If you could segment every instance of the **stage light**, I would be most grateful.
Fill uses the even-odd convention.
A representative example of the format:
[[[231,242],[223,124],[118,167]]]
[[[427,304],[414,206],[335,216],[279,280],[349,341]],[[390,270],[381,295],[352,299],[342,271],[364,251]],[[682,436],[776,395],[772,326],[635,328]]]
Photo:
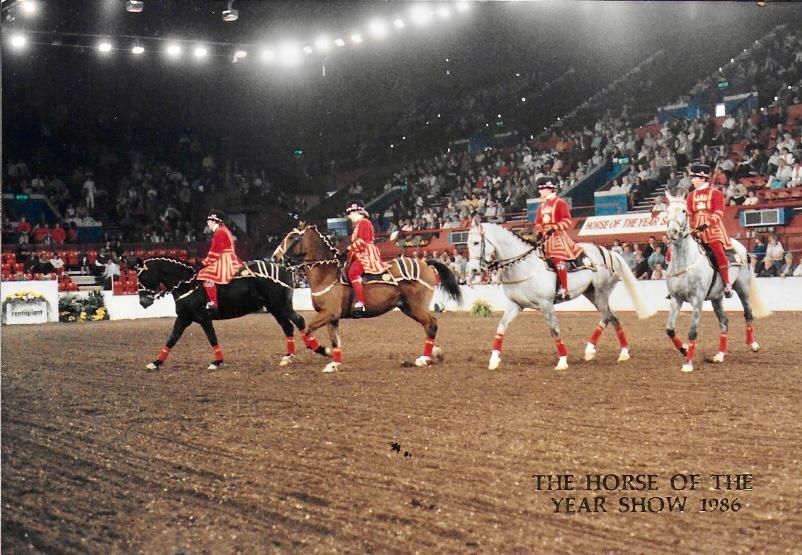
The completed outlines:
[[[461,13],[467,12],[469,9],[469,4],[466,2],[457,2],[456,7],[457,11]]]
[[[144,8],[144,4],[143,0],[127,0],[126,5],[126,11],[130,13],[141,13]]]
[[[398,18],[394,20],[393,25],[398,29],[402,29],[405,27],[405,23],[402,19]]]
[[[279,55],[281,62],[284,66],[293,66],[299,64],[301,61],[301,51],[297,45],[292,43],[284,43],[279,49]]]
[[[104,40],[99,43],[97,47],[100,52],[103,53],[107,53],[111,51],[112,49],[112,45],[109,41]]]
[[[27,44],[27,37],[21,34],[15,34],[11,36],[10,42],[13,49],[20,49],[24,48]]]
[[[324,36],[325,37],[320,37],[315,40],[314,44],[319,52],[328,52],[331,47],[331,42],[329,38]]]
[[[39,10],[39,6],[37,1],[31,0],[20,0],[19,6],[23,14],[27,17],[31,17],[37,14]]]
[[[386,24],[383,20],[377,19],[370,22],[369,27],[369,31],[372,36],[377,39],[383,39],[387,34],[387,28]]]
[[[521,102],[525,103],[526,101],[526,97],[521,97]]]
[[[416,24],[420,26],[426,25],[430,23],[433,15],[431,10],[428,6],[424,5],[415,5],[410,10],[410,14],[412,21]]]
[[[353,33],[350,38],[353,43],[356,44],[360,44],[364,41],[363,40],[361,35],[357,33]]]
[[[206,57],[208,54],[208,49],[204,46],[196,46],[193,51],[193,53],[194,57],[198,59],[202,59]]]
[[[145,52],[145,48],[143,46],[139,45],[135,45],[132,49],[132,53],[136,55],[140,55],[144,53]]]
[[[450,18],[451,12],[447,7],[443,6],[443,7],[438,8],[437,13],[441,18],[446,19]]]
[[[229,0],[228,4],[228,8],[222,12],[222,18],[224,22],[233,22],[238,20],[238,10],[232,8],[233,0]]]
[[[262,61],[269,63],[275,60],[276,54],[272,49],[266,48],[261,50],[260,55]]]
[[[183,50],[181,45],[176,43],[171,43],[167,45],[166,51],[167,55],[173,58],[177,58],[177,57],[181,56]]]
[[[235,59],[241,59],[247,57],[247,51],[240,49],[241,50],[236,50],[234,56]]]
[[[334,42],[335,45],[339,47],[344,47],[346,43],[345,42],[342,38],[337,38]]]
[[[312,47],[307,45],[303,48],[303,52],[308,55],[311,55],[314,51]]]

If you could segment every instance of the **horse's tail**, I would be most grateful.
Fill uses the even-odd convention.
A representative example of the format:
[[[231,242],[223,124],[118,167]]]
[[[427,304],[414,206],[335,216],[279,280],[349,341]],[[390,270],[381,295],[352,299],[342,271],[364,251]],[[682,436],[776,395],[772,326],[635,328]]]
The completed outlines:
[[[620,276],[629,295],[632,300],[639,319],[646,319],[655,315],[657,311],[651,304],[642,299],[638,291],[636,279],[626,262],[620,254],[616,252],[611,252],[614,260],[615,272]]]
[[[750,278],[749,299],[752,306],[752,313],[755,318],[760,319],[771,315],[772,313],[766,304],[760,292],[756,276],[750,267],[749,269],[750,273]]]
[[[428,265],[435,269],[439,277],[439,286],[443,288],[451,299],[462,305],[462,293],[456,278],[449,268],[443,264],[433,259],[427,259],[426,261]]]

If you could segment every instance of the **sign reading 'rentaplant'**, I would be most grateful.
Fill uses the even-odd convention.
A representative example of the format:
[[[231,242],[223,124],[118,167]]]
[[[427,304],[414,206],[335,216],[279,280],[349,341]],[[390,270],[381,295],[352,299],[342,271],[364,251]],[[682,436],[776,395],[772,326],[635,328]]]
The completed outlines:
[[[585,221],[579,236],[609,235],[654,233],[664,233],[667,226],[667,217],[665,211],[654,216],[651,212],[589,217]]]

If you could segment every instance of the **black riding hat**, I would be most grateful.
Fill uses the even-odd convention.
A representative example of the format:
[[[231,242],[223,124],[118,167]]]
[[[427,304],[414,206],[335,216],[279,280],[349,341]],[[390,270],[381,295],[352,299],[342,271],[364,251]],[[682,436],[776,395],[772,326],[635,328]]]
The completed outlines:
[[[224,224],[224,214],[221,210],[212,209],[207,217],[207,221],[212,221],[216,222],[220,224]]]
[[[698,163],[694,163],[689,166],[689,175],[692,177],[709,178],[711,174],[711,170],[709,165],[705,164]]]
[[[361,212],[367,214],[364,201],[357,199],[355,199],[348,202],[346,206],[346,214],[349,214],[353,212]]]
[[[556,190],[558,187],[557,182],[557,178],[553,176],[545,176],[538,178],[536,183],[538,191],[547,189]]]

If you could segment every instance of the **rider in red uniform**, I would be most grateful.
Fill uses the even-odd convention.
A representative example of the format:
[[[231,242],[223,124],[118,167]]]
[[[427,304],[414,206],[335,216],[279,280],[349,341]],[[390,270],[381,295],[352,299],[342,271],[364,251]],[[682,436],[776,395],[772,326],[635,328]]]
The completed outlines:
[[[202,262],[203,266],[196,278],[203,281],[209,300],[205,308],[210,312],[214,312],[218,309],[216,284],[228,284],[244,265],[235,252],[233,235],[224,223],[222,213],[213,209],[207,218],[207,224],[213,233],[212,242],[208,255]]]
[[[550,258],[556,269],[560,284],[558,296],[565,300],[570,299],[567,282],[567,260],[577,259],[581,254],[581,250],[568,235],[567,231],[571,226],[571,214],[567,203],[556,195],[557,189],[557,182],[556,177],[543,177],[538,180],[538,189],[543,200],[538,210],[535,223],[535,229],[537,240],[544,240],[543,245],[545,256]]]
[[[350,264],[347,274],[353,288],[357,300],[354,304],[353,311],[362,314],[365,310],[365,295],[362,280],[362,273],[381,274],[385,268],[378,249],[374,243],[374,229],[363,202],[359,200],[355,200],[348,203],[346,210],[347,215],[353,225],[353,230],[351,238],[351,243],[348,248],[348,257]]]
[[[731,242],[722,221],[725,204],[725,199],[722,192],[711,187],[709,182],[710,174],[710,167],[703,164],[693,164],[690,170],[691,183],[695,189],[687,196],[687,207],[688,217],[692,227],[697,231],[700,240],[713,250],[724,285],[724,295],[728,298],[732,296],[732,291],[729,283],[728,264],[725,249],[732,248]]]

